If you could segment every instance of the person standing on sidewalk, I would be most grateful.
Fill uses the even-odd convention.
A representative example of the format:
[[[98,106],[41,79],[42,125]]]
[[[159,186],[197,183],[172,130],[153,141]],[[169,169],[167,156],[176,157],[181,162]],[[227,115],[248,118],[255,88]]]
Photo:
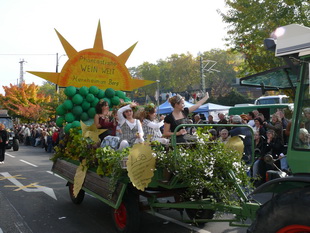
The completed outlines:
[[[5,154],[6,145],[8,144],[8,134],[5,128],[5,125],[0,123],[0,164],[4,164]]]

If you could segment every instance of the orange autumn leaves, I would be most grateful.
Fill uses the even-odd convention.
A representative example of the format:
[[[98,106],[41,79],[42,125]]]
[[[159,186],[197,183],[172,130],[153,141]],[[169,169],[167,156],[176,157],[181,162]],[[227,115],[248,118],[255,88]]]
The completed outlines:
[[[10,84],[10,86],[3,86],[4,92],[5,90],[5,95],[0,94],[0,106],[4,109],[8,109],[11,116],[21,118],[23,121],[32,122],[48,121],[51,114],[53,114],[53,110],[49,104],[51,101],[51,96],[43,93],[39,93],[39,86],[34,84],[35,83],[29,84],[22,83],[21,86],[14,85]]]

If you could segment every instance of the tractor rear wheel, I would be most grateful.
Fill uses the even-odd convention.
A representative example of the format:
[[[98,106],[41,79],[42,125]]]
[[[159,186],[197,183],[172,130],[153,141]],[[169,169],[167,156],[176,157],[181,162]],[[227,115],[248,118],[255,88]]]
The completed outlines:
[[[18,151],[19,149],[19,140],[18,139],[14,139],[13,142],[13,151]]]
[[[310,232],[310,210],[310,188],[301,188],[297,189],[291,190],[277,195],[265,204],[257,211],[257,215],[256,219],[252,224],[248,230],[248,233],[274,232],[279,233],[289,233],[306,232]]]

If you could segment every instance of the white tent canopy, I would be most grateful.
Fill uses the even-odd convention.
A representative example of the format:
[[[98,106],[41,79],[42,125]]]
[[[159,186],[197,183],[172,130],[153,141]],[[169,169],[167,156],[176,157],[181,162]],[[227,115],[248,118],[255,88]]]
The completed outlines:
[[[206,115],[210,114],[208,113],[211,112],[228,112],[229,108],[231,108],[231,106],[227,106],[210,103],[208,103],[199,107],[194,113],[203,113]],[[171,113],[173,109],[171,105],[168,101],[166,101],[157,108],[157,113],[160,114],[167,114]],[[186,101],[185,102],[185,107],[190,107],[194,105]]]
[[[205,104],[201,106],[195,111],[193,112],[198,113],[203,113],[207,112],[228,110],[232,107],[231,106],[227,106],[210,103],[206,103],[208,104]]]
[[[160,114],[167,114],[171,113],[173,109],[171,105],[168,101],[167,99],[167,101],[160,105],[157,109],[157,113]],[[187,107],[189,108],[190,107],[194,105],[186,101],[184,101],[185,103],[185,107]]]

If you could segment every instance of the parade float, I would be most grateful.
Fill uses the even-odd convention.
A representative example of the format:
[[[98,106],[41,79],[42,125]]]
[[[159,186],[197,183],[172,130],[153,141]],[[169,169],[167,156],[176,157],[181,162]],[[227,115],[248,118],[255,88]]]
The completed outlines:
[[[198,125],[179,125],[171,138],[171,143],[165,146],[155,142],[146,142],[120,151],[107,147],[100,147],[98,135],[103,131],[94,126],[91,121],[94,114],[94,105],[102,99],[109,101],[110,108],[117,107],[120,102],[128,102],[132,101],[125,96],[124,91],[129,91],[152,83],[152,81],[131,79],[125,64],[135,45],[118,56],[104,49],[101,34],[101,28],[99,23],[93,48],[78,52],[56,31],[69,59],[60,73],[36,72],[29,72],[65,88],[68,99],[57,108],[58,119],[57,124],[64,127],[65,135],[57,147],[53,160],[52,171],[67,180],[67,184],[72,202],[79,205],[83,200],[85,192],[89,193],[111,207],[113,219],[118,232],[134,233],[139,231],[140,219],[139,215],[142,210],[149,210],[153,213],[162,209],[178,209],[180,213],[187,212],[188,219],[181,214],[181,221],[192,223],[204,223],[212,221],[227,222],[233,226],[248,226],[245,221],[249,219],[253,221],[251,228],[252,232],[258,232],[266,224],[255,221],[257,210],[265,211],[262,205],[246,192],[251,189],[244,165],[241,161],[240,140],[236,139],[228,146],[211,139],[208,130],[212,125],[205,127]],[[255,193],[270,192],[285,194],[289,191],[295,178],[267,183]],[[188,143],[177,145],[175,134],[180,128],[189,126],[197,128],[196,139],[195,143]],[[233,213],[229,219],[214,217],[216,213]],[[298,187],[303,187],[310,183],[304,179],[298,183]],[[293,220],[298,224],[307,227],[306,222]],[[287,233],[284,223],[277,229],[284,229]],[[169,202],[163,202],[161,198],[169,198]],[[283,222],[281,218],[277,218],[277,222]],[[233,125],[215,125],[217,126],[231,126]],[[291,184],[289,187],[281,184]]]

